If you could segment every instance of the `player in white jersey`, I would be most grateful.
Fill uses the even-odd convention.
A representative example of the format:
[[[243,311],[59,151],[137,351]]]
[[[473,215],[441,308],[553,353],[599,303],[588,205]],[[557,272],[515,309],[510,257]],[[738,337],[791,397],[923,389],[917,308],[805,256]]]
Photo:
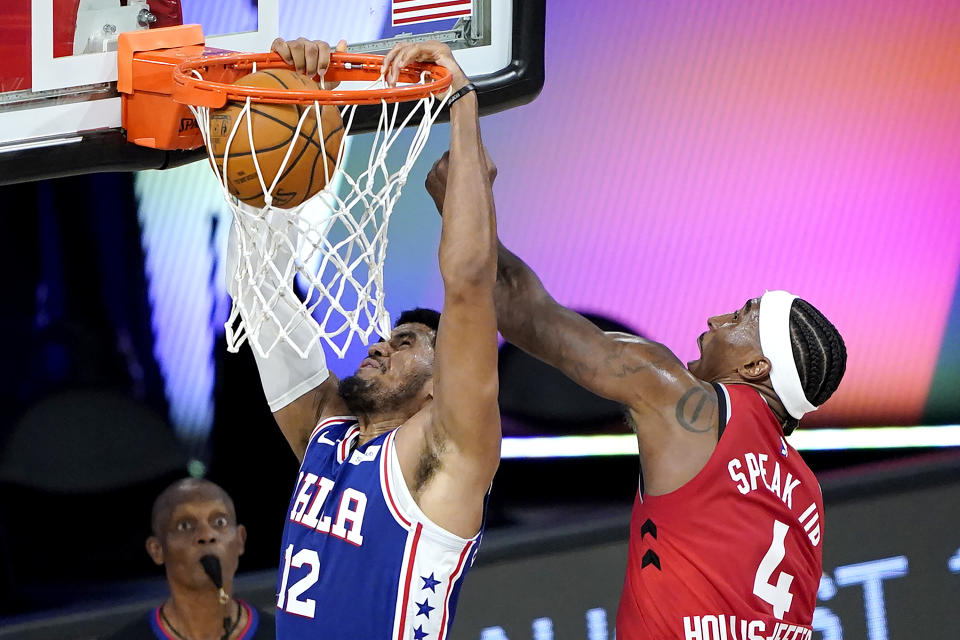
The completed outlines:
[[[482,526],[485,498],[499,463],[501,433],[498,406],[496,319],[492,294],[496,280],[497,236],[490,175],[480,137],[476,92],[444,43],[398,44],[384,62],[387,82],[395,83],[399,69],[413,61],[434,62],[451,70],[455,100],[450,105],[449,197],[444,204],[439,263],[444,285],[443,314],[422,310],[403,314],[389,339],[372,345],[356,373],[340,381],[328,371],[320,348],[304,361],[281,344],[266,358],[257,357],[262,383],[277,423],[302,465],[285,524],[277,603],[277,626],[279,638],[406,638],[434,640],[447,636],[462,579],[474,556]],[[328,44],[301,40],[274,43],[274,50],[303,73],[323,75],[330,61]]]

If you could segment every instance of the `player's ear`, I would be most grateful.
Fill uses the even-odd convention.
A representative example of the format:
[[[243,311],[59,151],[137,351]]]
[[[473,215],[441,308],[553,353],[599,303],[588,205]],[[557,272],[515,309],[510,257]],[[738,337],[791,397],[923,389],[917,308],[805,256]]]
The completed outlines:
[[[146,551],[156,565],[164,565],[164,557],[162,544],[156,536],[149,536],[146,541]]]
[[[247,535],[247,533],[244,525],[238,523],[237,528],[237,533],[239,544],[238,556],[243,554],[245,550],[245,546]]]
[[[767,378],[769,374],[771,366],[769,360],[761,356],[745,363],[738,368],[738,373],[746,380],[752,382],[759,382]]]

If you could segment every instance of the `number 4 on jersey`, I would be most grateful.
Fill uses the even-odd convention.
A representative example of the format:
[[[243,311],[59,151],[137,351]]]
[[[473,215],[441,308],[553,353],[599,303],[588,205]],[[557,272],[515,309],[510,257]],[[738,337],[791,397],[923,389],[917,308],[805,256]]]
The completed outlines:
[[[770,582],[773,573],[783,560],[785,556],[785,537],[789,526],[775,519],[773,530],[773,539],[771,545],[759,565],[755,577],[753,593],[773,607],[775,618],[782,619],[791,606],[793,597],[789,589],[795,577],[785,572],[780,572],[775,585]]]

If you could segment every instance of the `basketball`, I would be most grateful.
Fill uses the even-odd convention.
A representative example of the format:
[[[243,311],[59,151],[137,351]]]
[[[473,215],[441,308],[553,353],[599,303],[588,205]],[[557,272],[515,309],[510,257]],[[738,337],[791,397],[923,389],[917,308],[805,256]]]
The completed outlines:
[[[249,124],[243,111],[244,103],[232,102],[210,114],[210,145],[219,170],[223,173],[224,155],[237,118],[241,119],[230,145],[226,166],[226,183],[231,194],[249,206],[264,207],[265,198],[251,149],[248,125],[252,127],[256,160],[268,190],[276,177],[291,144],[293,149],[280,177],[272,191],[272,206],[288,209],[298,206],[324,188],[327,175],[332,177],[344,130],[343,123],[336,107],[327,105],[321,107],[321,120],[319,128],[314,105],[251,103]],[[244,76],[234,83],[242,86],[304,90],[318,90],[318,84],[306,76],[289,69],[269,69]],[[302,117],[304,121],[298,135],[297,127]],[[321,163],[321,159],[326,161],[326,173]]]

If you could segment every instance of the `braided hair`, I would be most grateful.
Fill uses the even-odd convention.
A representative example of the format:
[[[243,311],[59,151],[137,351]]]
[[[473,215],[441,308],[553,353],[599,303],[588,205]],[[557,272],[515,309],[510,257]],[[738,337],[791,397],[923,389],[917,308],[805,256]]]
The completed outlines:
[[[802,388],[808,401],[815,406],[821,406],[836,390],[845,371],[846,363],[846,349],[842,338],[834,325],[828,321],[824,315],[805,300],[797,298],[792,303],[789,318],[789,328],[793,354],[797,367]],[[784,431],[788,436],[798,425],[798,420],[791,417],[786,422]]]

